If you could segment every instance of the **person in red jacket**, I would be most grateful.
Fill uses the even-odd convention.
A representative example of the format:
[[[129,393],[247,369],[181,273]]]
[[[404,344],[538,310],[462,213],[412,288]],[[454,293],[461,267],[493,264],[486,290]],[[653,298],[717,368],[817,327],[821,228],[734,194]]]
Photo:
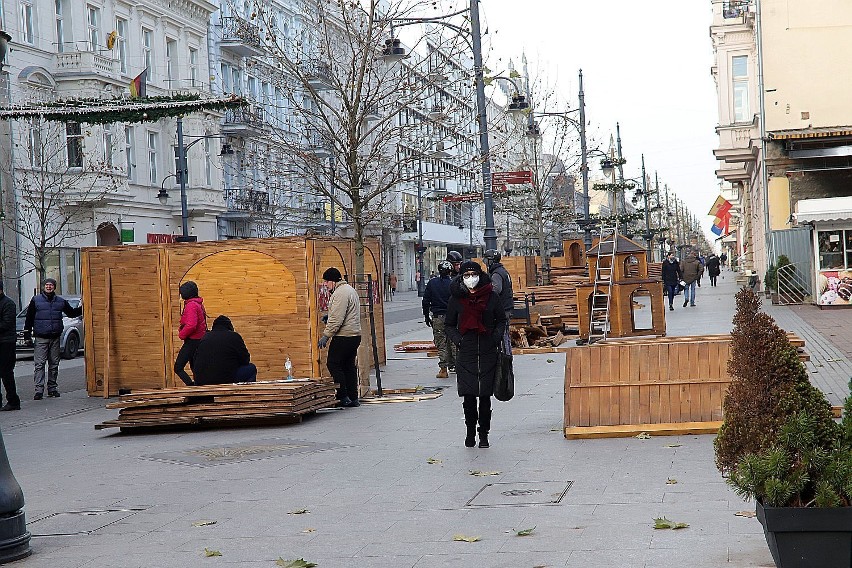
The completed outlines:
[[[180,321],[178,335],[184,342],[177,356],[174,366],[174,371],[187,386],[195,384],[192,379],[184,370],[188,362],[192,368],[192,360],[199,343],[207,331],[206,314],[203,304],[203,299],[199,296],[198,285],[192,281],[188,281],[180,285],[179,290],[180,295],[184,302],[184,307]]]

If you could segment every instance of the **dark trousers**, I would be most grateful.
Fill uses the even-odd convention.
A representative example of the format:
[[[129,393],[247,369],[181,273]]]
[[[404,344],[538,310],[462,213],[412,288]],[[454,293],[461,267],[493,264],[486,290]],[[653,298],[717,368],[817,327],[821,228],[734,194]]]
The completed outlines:
[[[338,399],[343,400],[347,398],[353,401],[359,400],[358,387],[357,353],[361,340],[360,336],[349,337],[345,336],[336,336],[331,339],[327,359],[327,367],[333,378],[334,382],[338,384]]]
[[[256,382],[257,372],[256,366],[252,363],[247,364],[239,367],[235,374],[235,382]]]
[[[711,287],[712,286],[714,286],[714,288],[717,284],[717,276],[710,276]]]
[[[194,383],[191,377],[186,373],[185,368],[188,362],[190,366],[192,370],[192,360],[194,355],[201,340],[199,339],[186,339],[178,353],[174,366],[174,371],[183,382],[187,385],[193,385]]]
[[[6,393],[7,402],[12,406],[20,406],[20,399],[16,391],[16,387],[14,375],[14,369],[16,361],[15,352],[16,345],[15,342],[5,342],[0,344],[0,378]]]
[[[668,295],[669,301],[670,306],[672,306],[675,295],[677,294],[679,285],[666,285],[666,290]]]
[[[480,433],[486,434],[490,431],[491,417],[491,396],[485,396],[478,397],[473,395],[465,395],[463,399],[463,406],[466,425],[471,435],[478,422]]]

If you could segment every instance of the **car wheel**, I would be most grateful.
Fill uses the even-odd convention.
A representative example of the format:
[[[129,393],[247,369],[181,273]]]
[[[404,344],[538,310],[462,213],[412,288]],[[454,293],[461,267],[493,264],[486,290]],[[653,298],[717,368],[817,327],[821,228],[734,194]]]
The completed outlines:
[[[68,337],[65,344],[65,348],[62,355],[64,359],[72,359],[76,357],[79,351],[79,339],[76,333],[71,333]]]

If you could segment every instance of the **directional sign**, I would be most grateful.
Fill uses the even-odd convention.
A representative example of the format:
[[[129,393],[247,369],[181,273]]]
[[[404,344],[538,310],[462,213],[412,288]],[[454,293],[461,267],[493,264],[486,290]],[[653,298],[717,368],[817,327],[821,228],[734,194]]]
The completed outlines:
[[[480,192],[473,192],[469,193],[450,195],[444,196],[441,200],[446,203],[455,202],[475,202],[483,200],[483,194]]]
[[[528,170],[521,170],[519,171],[497,172],[492,173],[492,185],[524,184],[528,183],[533,184],[533,172]]]

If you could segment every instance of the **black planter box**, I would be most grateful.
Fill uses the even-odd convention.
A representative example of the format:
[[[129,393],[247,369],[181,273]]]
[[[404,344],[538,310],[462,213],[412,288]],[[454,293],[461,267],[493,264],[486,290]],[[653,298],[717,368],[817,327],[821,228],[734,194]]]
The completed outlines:
[[[766,507],[758,501],[756,505],[756,514],[764,529],[765,537],[777,568],[852,568],[852,507],[824,508]]]

